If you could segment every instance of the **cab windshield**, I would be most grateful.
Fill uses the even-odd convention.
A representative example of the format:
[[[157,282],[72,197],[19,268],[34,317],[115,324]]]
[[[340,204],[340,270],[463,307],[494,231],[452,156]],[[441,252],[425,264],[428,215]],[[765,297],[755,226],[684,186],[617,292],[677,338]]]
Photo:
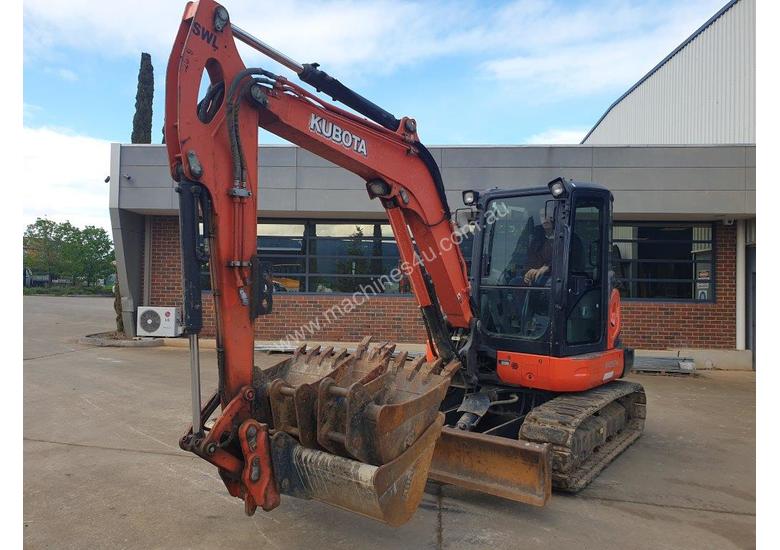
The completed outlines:
[[[547,194],[495,199],[489,202],[485,210],[482,261],[480,277],[480,316],[485,330],[494,334],[532,340],[542,340],[548,332],[550,324],[550,287],[554,239],[555,201]]]

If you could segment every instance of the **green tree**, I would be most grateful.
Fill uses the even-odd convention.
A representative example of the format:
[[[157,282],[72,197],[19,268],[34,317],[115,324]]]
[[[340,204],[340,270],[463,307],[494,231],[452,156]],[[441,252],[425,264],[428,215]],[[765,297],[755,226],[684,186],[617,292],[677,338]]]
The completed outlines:
[[[70,278],[73,283],[92,285],[99,279],[107,277],[114,271],[112,263],[114,258],[112,241],[105,230],[91,225],[81,229],[68,222],[59,223],[39,217],[33,224],[28,225],[23,238],[24,264],[34,272],[48,274],[50,280],[57,276]]]
[[[80,249],[81,243],[80,230],[68,221],[58,224],[57,230],[59,237],[60,254],[61,254],[59,271],[60,275],[71,280],[73,284],[79,284],[81,253]]]
[[[32,224],[28,225],[23,237],[24,265],[37,274],[47,274],[50,282],[52,278],[60,274],[63,268],[63,237],[60,224],[44,218],[39,218]]]
[[[153,68],[150,54],[142,52],[138,77],[138,81],[132,132],[131,137],[131,143],[151,143],[152,137],[152,108],[154,89],[154,83]]]
[[[102,228],[87,225],[84,229],[74,232],[73,256],[71,260],[76,267],[74,274],[88,285],[94,284],[99,279],[104,279],[114,271],[112,263],[114,259],[113,244],[107,232]]]

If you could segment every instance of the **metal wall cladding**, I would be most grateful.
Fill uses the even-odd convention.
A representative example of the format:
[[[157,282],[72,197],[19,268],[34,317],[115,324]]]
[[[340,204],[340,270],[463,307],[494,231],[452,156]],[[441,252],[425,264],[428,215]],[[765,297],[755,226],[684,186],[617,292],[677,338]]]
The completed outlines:
[[[755,0],[739,0],[608,111],[585,140],[585,144],[741,144],[755,143],[755,112],[756,11]]]

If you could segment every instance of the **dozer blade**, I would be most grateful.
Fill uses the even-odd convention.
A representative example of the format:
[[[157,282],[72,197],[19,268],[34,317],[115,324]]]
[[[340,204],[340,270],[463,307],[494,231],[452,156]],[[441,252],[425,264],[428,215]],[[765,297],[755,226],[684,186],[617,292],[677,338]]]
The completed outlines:
[[[550,498],[552,466],[549,445],[529,442],[465,431],[444,427],[436,446],[429,476],[434,480],[536,506],[544,506]]]
[[[438,414],[435,420],[415,443],[394,460],[381,466],[370,465],[322,451],[306,448],[285,432],[278,432],[272,436],[271,441],[275,480],[282,493],[299,498],[314,499],[399,527],[412,517],[422,498],[436,441],[440,433],[444,418],[443,414]]]

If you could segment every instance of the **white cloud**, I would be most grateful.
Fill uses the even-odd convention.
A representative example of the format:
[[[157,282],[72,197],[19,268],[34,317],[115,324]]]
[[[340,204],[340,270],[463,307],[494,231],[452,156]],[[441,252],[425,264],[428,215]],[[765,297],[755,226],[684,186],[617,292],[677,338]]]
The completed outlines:
[[[540,101],[580,96],[610,90],[622,90],[634,83],[691,33],[721,6],[719,0],[700,0],[682,3],[649,2],[639,6],[615,1],[589,5],[583,4],[572,10],[551,2],[516,2],[506,10],[514,15],[512,22],[497,29],[497,33],[507,37],[511,28],[526,27],[532,31],[523,34],[522,43],[505,54],[483,62],[482,68],[490,78],[535,94]],[[519,9],[532,4],[534,9]]]
[[[231,20],[244,29],[302,62],[319,61],[328,67],[380,73],[456,47],[455,40],[462,36],[463,16],[469,5],[444,5],[440,3],[381,0],[370,2],[359,0],[294,0],[275,3],[272,8],[260,6],[255,0],[233,0],[229,6]],[[99,0],[74,0],[67,2],[52,2],[48,0],[24,0],[24,36],[26,61],[43,58],[58,59],[57,46],[66,46],[109,56],[137,56],[140,51],[149,51],[157,61],[166,59],[178,28],[185,3],[175,1],[137,0],[117,18],[116,4]],[[242,54],[247,51],[246,61],[260,58],[241,44]],[[266,60],[264,64],[273,68],[273,62]]]
[[[77,226],[92,225],[103,227],[110,233],[110,222],[108,210],[109,184],[103,182],[110,170],[110,142],[85,136],[77,135],[67,130],[47,127],[35,128],[24,127],[23,132],[23,149],[24,153],[22,178],[24,182],[23,201],[23,220],[25,225],[33,222],[38,217],[47,217],[52,220],[62,222],[67,220]]]
[[[290,0],[262,8],[255,0],[233,0],[229,6],[233,22],[301,62],[320,61],[325,69],[346,78],[386,74],[428,59],[460,54],[485,61],[474,66],[459,66],[466,79],[479,67],[486,78],[537,91],[542,90],[554,98],[628,86],[719,8],[723,0],[695,0],[680,2],[654,0],[640,4],[619,0],[571,4],[546,0],[516,0],[505,5],[468,0],[458,2],[393,0]],[[109,56],[137,56],[140,51],[150,51],[158,64],[166,60],[184,8],[184,1],[137,0],[117,18],[115,3],[98,0],[74,0],[58,2],[47,0],[24,0],[25,56],[29,61],[39,57],[57,57],[56,49],[60,44]],[[274,63],[240,45],[246,63],[260,63],[275,71]]]
[[[575,128],[571,129],[563,128],[554,128],[529,136],[524,142],[531,144],[551,145],[552,144],[579,144],[589,129]]]

